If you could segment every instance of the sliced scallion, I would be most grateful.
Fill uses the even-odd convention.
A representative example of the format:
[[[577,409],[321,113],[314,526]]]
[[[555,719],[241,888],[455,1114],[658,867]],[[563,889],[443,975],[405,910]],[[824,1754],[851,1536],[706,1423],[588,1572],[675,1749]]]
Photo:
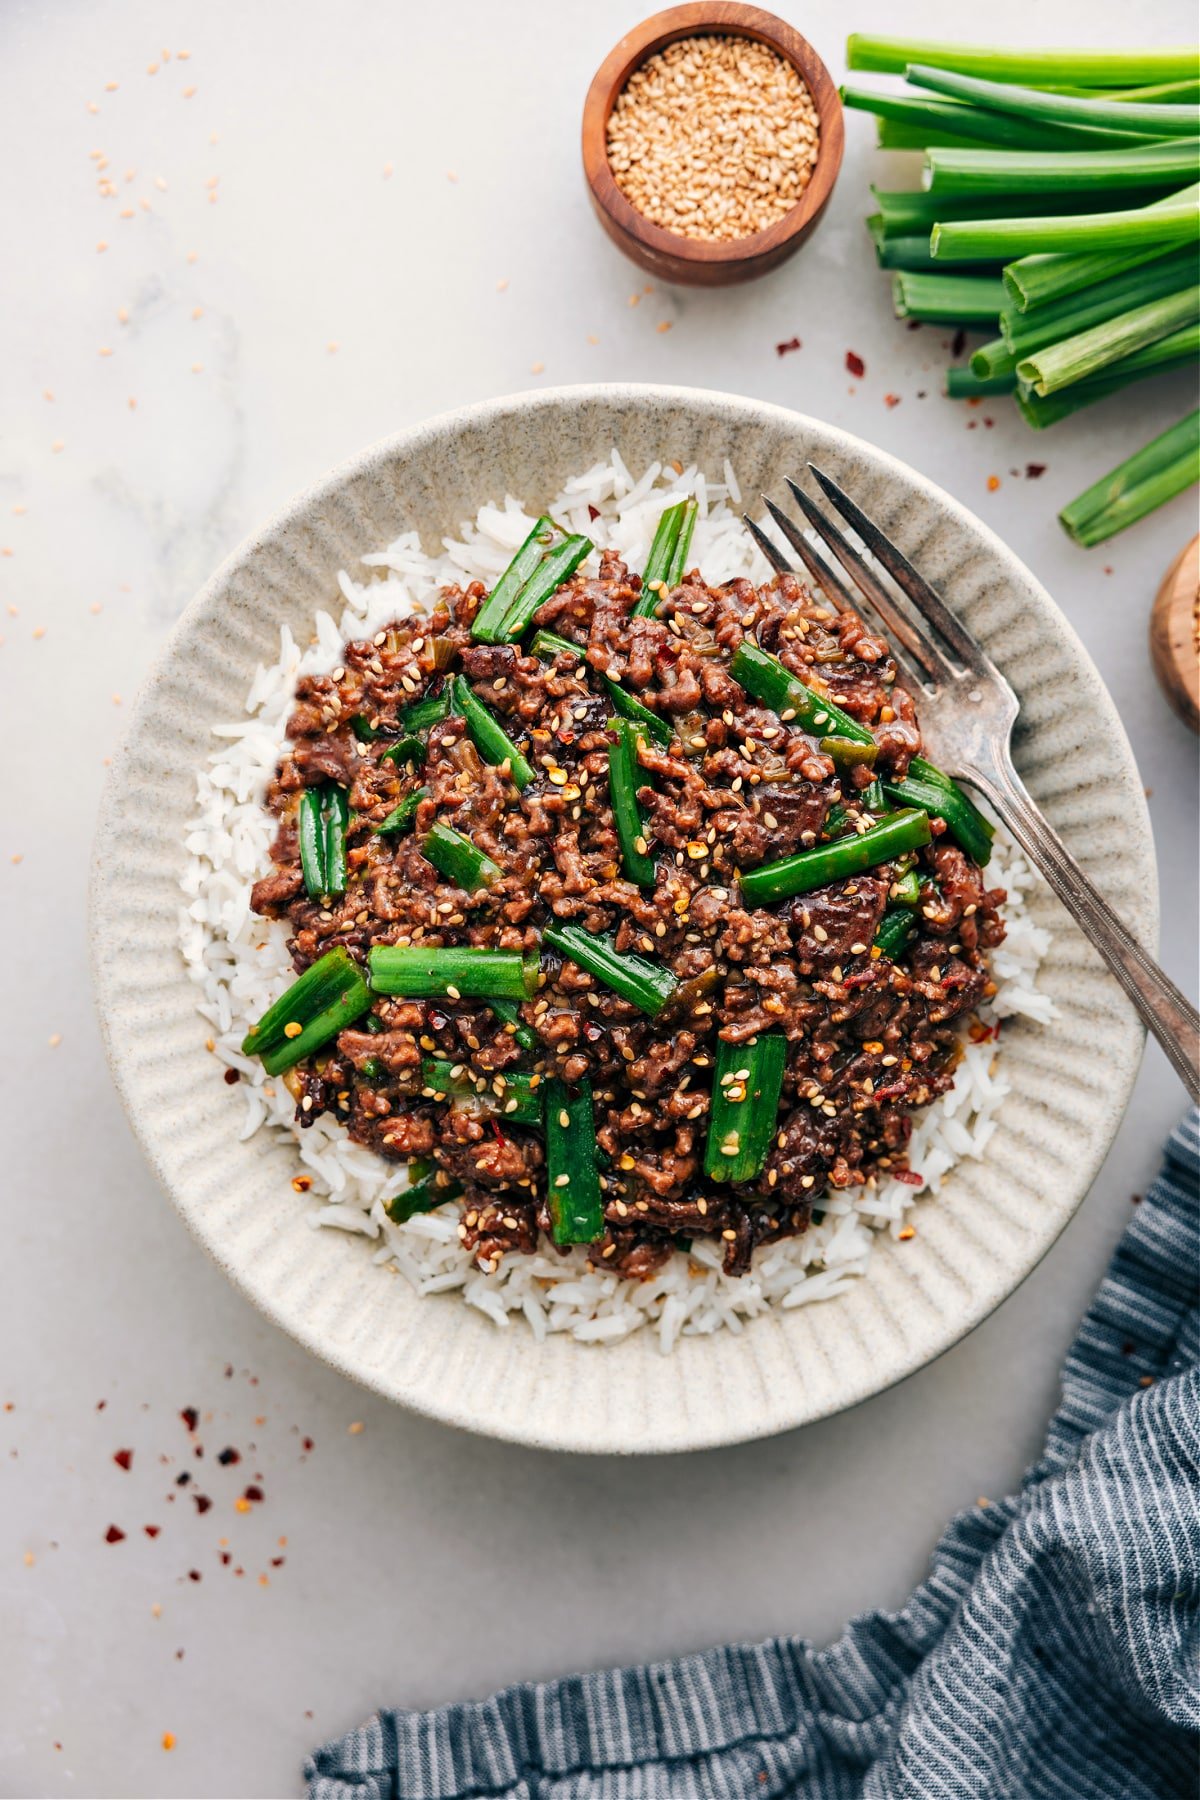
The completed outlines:
[[[466,721],[470,735],[484,760],[499,766],[507,765],[511,778],[518,789],[523,789],[534,779],[534,770],[492,713],[478,700],[468,682],[462,676],[454,676],[452,702],[456,710]]]
[[[897,812],[861,834],[855,834],[751,870],[739,871],[738,880],[747,905],[764,906],[807,892],[888,861],[906,851],[918,848],[930,841],[929,819],[924,812],[914,809]]]
[[[712,1180],[740,1183],[752,1180],[760,1173],[774,1135],[787,1055],[787,1038],[780,1032],[763,1033],[748,1043],[731,1044],[719,1039],[714,1060],[710,1119],[705,1151],[704,1172]]]
[[[440,819],[432,826],[421,847],[423,855],[449,880],[470,894],[489,886],[502,874],[500,866],[468,838]]]
[[[506,614],[525,584],[540,564],[556,533],[556,528],[548,515],[539,517],[479,610],[472,625],[472,635],[480,641],[496,642]]]
[[[545,1083],[544,1115],[547,1179],[547,1202],[551,1217],[553,1241],[560,1246],[594,1242],[604,1234],[603,1200],[596,1161],[596,1132],[591,1084],[586,1079],[572,1089],[556,1076]]]
[[[344,946],[338,946],[310,965],[261,1018],[242,1041],[243,1054],[260,1057],[267,1075],[276,1076],[317,1051],[370,1008],[373,997],[361,970]]]
[[[664,966],[637,954],[617,952],[612,938],[593,933],[574,925],[550,925],[544,931],[544,941],[562,957],[573,962],[647,1015],[655,1017],[674,995],[679,985],[676,977]]]
[[[393,946],[375,946],[368,952],[368,967],[372,987],[379,993],[409,997],[498,998],[524,1000],[532,997],[538,986],[538,957],[517,952],[467,946]]]

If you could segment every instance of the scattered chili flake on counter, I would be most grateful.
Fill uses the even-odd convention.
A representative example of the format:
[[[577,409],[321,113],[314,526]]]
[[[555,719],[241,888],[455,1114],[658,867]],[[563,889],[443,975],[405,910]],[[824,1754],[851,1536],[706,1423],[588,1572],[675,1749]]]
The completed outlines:
[[[998,475],[993,474],[988,476],[986,485],[989,492],[995,492],[1001,487],[1001,481]]]
[[[802,342],[797,335],[789,340],[777,343],[776,348],[777,354],[781,357],[791,352],[797,351],[802,348]]]
[[[264,1501],[264,1494],[262,1488],[256,1484],[249,1484],[244,1491],[243,1498],[248,1502],[252,1503]]]
[[[128,1471],[131,1467],[134,1453],[132,1449],[119,1449],[113,1455],[113,1462],[123,1470]]]
[[[864,359],[854,351],[848,350],[845,357],[845,366],[849,373],[857,378],[864,376],[866,371],[866,367]]]
[[[105,1535],[105,1541],[110,1544],[115,1544],[124,1540],[127,1534],[115,1524],[111,1524],[107,1529]]]
[[[160,1533],[161,1528],[157,1525],[148,1524],[143,1527],[145,1535],[152,1539],[156,1538]]]
[[[189,1432],[195,1432],[199,1421],[199,1411],[193,1406],[187,1406],[180,1410],[180,1416]]]
[[[1025,474],[1027,479],[1038,479],[1045,473],[1047,465],[1041,463],[1031,462],[1026,464]]]
[[[216,1460],[223,1466],[233,1465],[240,1461],[240,1452],[232,1447],[226,1447],[219,1452]]]
[[[884,395],[884,403],[889,409],[893,409],[901,403],[901,396],[893,393],[889,393]]]

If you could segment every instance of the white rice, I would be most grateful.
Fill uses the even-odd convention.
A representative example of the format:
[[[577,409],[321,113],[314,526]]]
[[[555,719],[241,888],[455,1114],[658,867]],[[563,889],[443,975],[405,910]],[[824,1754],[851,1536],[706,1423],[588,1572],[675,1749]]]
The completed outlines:
[[[249,910],[251,887],[269,867],[274,825],[261,802],[280,756],[297,677],[337,666],[345,639],[367,635],[427,604],[446,581],[495,578],[534,523],[521,503],[509,496],[502,506],[486,505],[436,557],[424,554],[415,532],[405,532],[384,550],[364,555],[365,580],[339,574],[343,614],[317,613],[313,636],[301,647],[284,626],[277,663],[259,668],[247,697],[245,718],[213,727],[219,745],[198,777],[196,810],[188,833],[179,940],[217,1060],[243,1077],[229,1101],[240,1106],[242,1139],[265,1126],[290,1134],[311,1187],[304,1200],[314,1224],[360,1233],[375,1242],[374,1260],[399,1270],[421,1295],[454,1290],[502,1327],[521,1314],[539,1342],[550,1332],[568,1331],[579,1341],[607,1343],[651,1325],[664,1352],[681,1336],[732,1330],[773,1305],[784,1309],[836,1295],[864,1273],[875,1232],[898,1235],[916,1198],[934,1192],[957,1160],[983,1154],[1008,1087],[995,1042],[966,1042],[953,1091],[916,1119],[910,1163],[924,1178],[921,1188],[892,1180],[825,1196],[823,1219],[800,1237],[760,1249],[747,1276],[729,1279],[721,1272],[721,1246],[701,1239],[647,1281],[624,1280],[590,1267],[584,1250],[509,1256],[493,1274],[480,1273],[458,1240],[458,1210],[451,1205],[397,1227],[386,1216],[384,1203],[404,1186],[404,1174],[349,1138],[331,1117],[298,1130],[291,1095],[239,1050],[242,1037],[293,976],[284,924],[265,921]],[[741,495],[728,462],[719,481],[654,463],[635,480],[614,449],[610,458],[569,481],[549,509],[559,522],[641,566],[663,505],[694,494],[700,505],[691,558],[714,584],[741,575],[764,581],[770,572],[739,518]],[[1007,888],[1007,939],[991,960],[998,991],[981,1018],[992,1025],[1016,1013],[1045,1022],[1054,1010],[1034,984],[1050,938],[1026,915],[1025,896],[1035,878],[1015,845],[999,841],[990,877]]]

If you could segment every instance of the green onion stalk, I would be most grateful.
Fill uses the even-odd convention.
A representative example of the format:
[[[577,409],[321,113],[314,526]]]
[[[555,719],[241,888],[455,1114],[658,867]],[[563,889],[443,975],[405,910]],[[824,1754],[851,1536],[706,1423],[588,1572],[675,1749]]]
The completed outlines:
[[[951,70],[997,82],[1017,82],[1038,88],[1053,88],[1064,84],[1084,88],[1118,88],[1144,84],[1194,80],[1196,71],[1196,48],[1189,46],[1155,50],[1004,49],[985,46],[967,46],[920,39],[854,34],[847,39],[847,68],[863,72],[904,74],[911,65]]]
[[[1058,519],[1071,538],[1085,548],[1103,543],[1200,480],[1200,410],[1196,410],[1141,448],[1061,510]]]
[[[908,83],[1008,118],[1083,127],[1111,127],[1117,134],[1142,132],[1153,138],[1200,135],[1200,108],[1193,104],[1145,103],[1112,100],[1102,94],[1090,99],[1053,94],[913,63],[905,70]]]

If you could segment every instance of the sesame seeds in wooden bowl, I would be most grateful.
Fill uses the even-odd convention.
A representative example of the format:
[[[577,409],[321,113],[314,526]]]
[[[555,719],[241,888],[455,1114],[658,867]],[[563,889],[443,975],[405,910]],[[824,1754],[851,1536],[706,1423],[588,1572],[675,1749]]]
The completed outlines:
[[[593,204],[608,235],[640,266],[668,281],[717,286],[742,281],[777,265],[796,250],[815,226],[830,197],[843,155],[842,107],[828,70],[807,41],[781,20],[757,8],[738,4],[688,4],[657,14],[626,34],[596,73],[584,107],[583,160]]]

